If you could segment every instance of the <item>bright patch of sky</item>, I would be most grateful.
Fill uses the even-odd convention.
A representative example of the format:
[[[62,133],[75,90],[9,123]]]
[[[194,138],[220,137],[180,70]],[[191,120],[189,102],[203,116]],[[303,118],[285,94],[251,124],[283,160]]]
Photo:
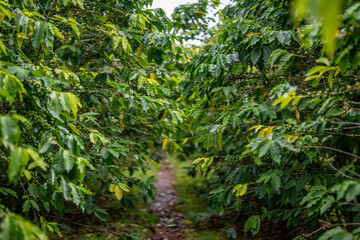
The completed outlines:
[[[199,1],[197,0],[153,0],[153,5],[152,3],[151,9],[158,8],[162,8],[165,12],[168,17],[171,18],[171,15],[176,7],[180,5],[190,3],[195,3]],[[225,6],[231,3],[231,1],[229,0],[221,0],[221,3],[219,7],[208,16],[214,17],[219,22],[219,18],[214,16],[214,13],[218,10],[222,9]],[[187,44],[201,45],[200,44],[202,43],[199,41],[188,41]],[[216,23],[214,23],[210,22],[209,25],[212,26]]]

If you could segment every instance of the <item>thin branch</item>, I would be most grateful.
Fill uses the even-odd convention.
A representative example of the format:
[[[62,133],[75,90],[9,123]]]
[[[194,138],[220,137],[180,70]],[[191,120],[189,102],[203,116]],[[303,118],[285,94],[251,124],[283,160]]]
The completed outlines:
[[[336,223],[338,224],[325,223],[323,226],[309,234],[308,234],[301,238],[302,239],[307,239],[312,236],[316,234],[322,230],[325,230],[323,229],[339,226],[344,226],[342,225],[349,226],[356,226],[360,225],[360,223]]]
[[[343,133],[329,132],[325,132],[325,133],[337,135],[342,135],[352,137],[360,137],[360,134],[349,134]]]
[[[360,123],[354,122],[330,122],[331,124],[346,125],[355,125],[360,126]]]
[[[355,105],[360,105],[360,102],[350,101],[348,102]]]
[[[358,155],[343,151],[339,149],[323,146],[303,146],[300,148],[308,148],[321,149],[325,149],[334,151],[348,155],[354,157],[358,159],[360,159],[360,155],[359,157]]]
[[[360,181],[360,179],[349,176],[335,167],[333,164],[327,161],[326,160],[326,164],[327,164],[333,169],[341,174],[345,177],[352,180],[359,181]]]

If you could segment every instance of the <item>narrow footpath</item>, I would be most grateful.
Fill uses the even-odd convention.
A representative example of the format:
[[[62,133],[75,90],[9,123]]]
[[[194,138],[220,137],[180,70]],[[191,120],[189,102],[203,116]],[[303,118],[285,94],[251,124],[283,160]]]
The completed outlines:
[[[174,182],[173,167],[169,162],[163,162],[164,167],[157,173],[157,181],[154,186],[157,188],[158,192],[153,203],[149,206],[152,213],[159,216],[159,223],[156,225],[155,232],[152,237],[149,238],[152,240],[181,240],[185,239],[185,226],[184,222],[186,218],[184,215],[174,210],[175,204],[179,199],[176,192],[173,187]]]

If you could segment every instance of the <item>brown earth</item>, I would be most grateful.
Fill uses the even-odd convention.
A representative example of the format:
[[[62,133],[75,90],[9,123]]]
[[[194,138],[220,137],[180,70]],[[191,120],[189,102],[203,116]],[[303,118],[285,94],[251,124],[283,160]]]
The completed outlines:
[[[175,204],[179,199],[173,187],[174,181],[173,166],[166,162],[163,162],[164,166],[157,174],[157,181],[154,186],[157,188],[158,192],[153,202],[149,207],[152,213],[159,216],[159,222],[156,226],[154,234],[149,238],[152,240],[181,240],[185,239],[185,226],[184,222],[186,218],[183,214],[175,211]]]

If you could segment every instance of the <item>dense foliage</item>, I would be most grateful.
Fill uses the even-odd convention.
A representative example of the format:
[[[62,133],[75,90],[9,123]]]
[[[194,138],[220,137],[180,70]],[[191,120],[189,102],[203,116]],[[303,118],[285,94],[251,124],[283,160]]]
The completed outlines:
[[[239,216],[240,221],[245,218],[244,229],[255,235],[261,230],[261,221],[283,222],[297,238],[313,238],[321,235],[320,239],[354,239],[359,237],[360,211],[357,198],[360,193],[359,159],[360,81],[359,73],[360,57],[359,45],[360,35],[360,3],[356,1],[297,1],[296,5],[290,1],[276,0],[241,0],[221,11],[222,22],[208,45],[202,47],[187,66],[189,75],[188,80],[181,82],[188,103],[187,112],[189,119],[187,145],[183,149],[193,152],[201,147],[194,162],[207,179],[207,199],[214,213]]]
[[[206,192],[201,195],[207,199],[213,214],[234,216],[244,229],[255,236],[261,229],[261,222],[283,222],[295,238],[359,239],[360,209],[357,198],[360,193],[359,173],[360,85],[359,69],[360,61],[360,2],[350,0],[299,0],[295,2],[284,0],[239,0],[220,11],[221,23],[211,29],[207,26],[209,9],[218,6],[219,1],[215,0],[182,5],[175,9],[172,23],[161,9],[149,10],[152,0],[105,0],[97,1],[71,0],[1,0],[0,6],[0,239],[45,239],[52,234],[63,235],[59,223],[66,213],[79,209],[85,215],[94,215],[106,221],[106,213],[97,200],[103,195],[111,195],[125,204],[133,200],[129,197],[134,191],[148,203],[153,195],[153,178],[142,180],[132,176],[135,171],[155,162],[153,153],[165,147],[168,152],[181,152],[180,158],[194,158],[196,167],[206,178]],[[185,49],[179,43],[191,39],[202,39],[211,36],[201,47]]]
[[[140,191],[145,200],[150,201],[153,191],[152,178],[144,181],[131,177],[135,169],[142,168],[145,172],[147,164],[152,164],[150,157],[156,147],[161,148],[161,139],[167,139],[165,143],[168,149],[179,147],[166,135],[177,128],[176,123],[183,120],[183,114],[175,101],[177,92],[176,87],[179,80],[173,64],[186,61],[183,51],[175,42],[175,36],[169,33],[170,21],[161,9],[147,10],[152,1],[106,0],[101,1],[65,0],[9,0],[0,2],[0,98],[1,127],[0,150],[1,239],[45,239],[47,234],[53,232],[62,235],[57,223],[64,213],[78,208],[85,214],[94,214],[101,219],[106,220],[106,212],[98,205],[97,198],[107,193],[121,200],[125,192]],[[29,221],[35,223],[39,228],[34,227]]]

